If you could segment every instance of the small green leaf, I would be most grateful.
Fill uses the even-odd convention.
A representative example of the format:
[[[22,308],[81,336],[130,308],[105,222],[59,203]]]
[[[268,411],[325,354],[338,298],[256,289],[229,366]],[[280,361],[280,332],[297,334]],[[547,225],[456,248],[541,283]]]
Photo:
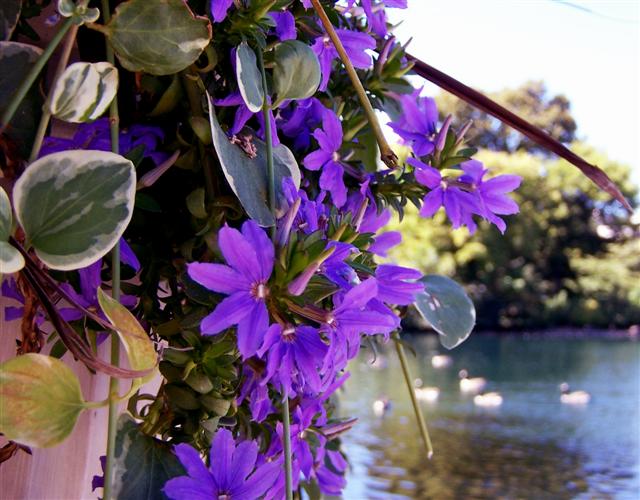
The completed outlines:
[[[278,106],[282,101],[290,99],[304,99],[310,97],[316,92],[321,80],[320,66],[317,56],[307,44],[296,40],[288,40],[279,44],[275,50],[275,65],[273,72],[274,91],[277,97],[273,107]]]
[[[69,122],[75,123],[93,121],[103,114],[117,93],[118,83],[118,72],[114,66],[106,62],[94,63],[79,62],[68,66],[53,87],[49,101],[49,109],[56,118]]]
[[[43,262],[52,269],[71,270],[82,268],[94,263],[108,252],[122,235],[132,216],[135,194],[136,178],[133,164],[122,156],[108,152],[93,150],[75,150],[55,153],[43,157],[30,165],[15,184],[13,194],[16,217],[25,232],[27,239]]]
[[[189,212],[197,218],[202,219],[206,218],[208,216],[205,205],[205,190],[202,188],[197,188],[188,195],[186,199],[186,204]]]
[[[257,66],[256,55],[245,40],[237,47],[236,54],[236,73],[239,89],[245,103],[251,112],[255,113],[261,110],[264,102],[264,90],[262,86],[261,73]]]
[[[4,189],[0,187],[0,241],[7,241],[12,233],[12,227],[13,221],[12,210],[9,198],[7,194]]]
[[[162,499],[166,498],[162,491],[165,483],[171,478],[186,474],[172,450],[171,445],[141,432],[137,423],[129,416],[123,413],[118,420],[115,451],[113,498],[120,500],[149,499]]]
[[[183,90],[179,75],[173,75],[171,82],[158,101],[153,109],[149,114],[149,116],[153,117],[162,115],[172,111],[182,100],[183,96]]]
[[[206,17],[195,17],[184,0],[129,0],[118,6],[112,19],[106,26],[94,26],[94,28],[104,32],[115,51],[123,67],[131,71],[142,71],[156,75],[174,74],[188,67],[196,61],[211,39],[211,24]]]
[[[476,315],[474,305],[461,286],[454,281],[446,277],[438,275],[428,275],[421,279],[425,286],[425,290],[417,296],[415,305],[420,313],[439,334],[441,344],[448,349],[453,349],[468,338],[475,324]]]
[[[266,146],[264,142],[257,139],[253,140],[257,153],[255,158],[251,158],[238,146],[230,142],[227,136],[220,126],[213,110],[213,104],[209,105],[209,114],[213,143],[227,181],[249,216],[262,226],[273,226],[275,220],[267,205],[267,175]],[[282,200],[282,179],[290,176],[297,188],[300,184],[300,172],[299,167],[291,151],[285,146],[281,144],[273,148],[276,192],[278,199]]]
[[[17,24],[20,14],[22,4],[21,0],[2,0],[0,3],[0,40],[9,40]]]
[[[129,310],[113,298],[108,295],[100,288],[98,288],[97,295],[100,306],[105,315],[114,326],[121,340],[125,347],[131,369],[142,371],[151,370],[156,366],[158,357],[153,343],[146,332],[137,320]],[[150,380],[155,374],[155,370],[144,378],[145,381]]]
[[[52,357],[34,353],[30,353],[8,360],[0,365],[0,430],[7,438],[28,446],[41,447],[51,447],[61,442],[72,432],[78,416],[85,406],[78,379],[71,369],[61,361]]]
[[[0,277],[4,274],[10,274],[18,271],[24,267],[25,263],[24,259],[21,253],[9,243],[5,241],[0,241]]]
[[[0,114],[4,112],[5,108],[11,100],[15,92],[43,51],[36,47],[27,44],[2,41],[0,45]],[[16,144],[21,155],[25,157],[29,154],[41,115],[43,101],[37,82],[32,87],[20,105],[11,122],[11,126],[4,133]]]

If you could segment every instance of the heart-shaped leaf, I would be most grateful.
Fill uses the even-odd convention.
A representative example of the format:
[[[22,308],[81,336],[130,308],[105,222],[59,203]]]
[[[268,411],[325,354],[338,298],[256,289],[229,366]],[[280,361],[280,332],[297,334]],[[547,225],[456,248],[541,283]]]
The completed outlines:
[[[43,50],[27,44],[2,41],[0,45],[0,114],[4,112],[5,108],[11,100],[16,90],[41,54]],[[11,140],[15,142],[21,155],[26,158],[30,150],[41,115],[43,100],[39,90],[39,86],[34,84],[20,105],[5,133]]]
[[[420,313],[438,333],[441,344],[448,349],[454,348],[467,339],[475,324],[476,315],[474,305],[461,286],[454,281],[444,276],[436,275],[426,275],[421,280],[425,286],[424,292],[418,294],[415,304]]]
[[[116,94],[118,86],[118,76],[117,69],[112,65],[106,62],[93,63],[79,62],[68,66],[53,87],[49,101],[49,109],[55,117],[65,121],[77,123],[95,120],[104,113]]]
[[[207,17],[195,17],[184,0],[130,0],[120,4],[107,26],[93,26],[104,33],[113,47],[123,67],[131,71],[142,71],[156,75],[174,74],[188,67],[196,61],[211,39],[211,25]]]
[[[245,40],[237,47],[236,54],[236,73],[239,89],[245,103],[251,112],[255,113],[261,110],[265,99],[260,70],[257,68],[256,54]]]
[[[141,371],[151,370],[157,365],[157,356],[153,343],[146,332],[137,320],[129,310],[117,301],[105,293],[102,289],[98,288],[97,295],[100,306],[105,315],[114,326],[121,340],[125,347],[131,369]],[[155,371],[144,377],[143,381],[149,380],[155,376]]]
[[[113,497],[120,500],[147,499],[161,499],[166,498],[162,492],[165,483],[172,478],[186,473],[168,443],[161,441],[141,432],[133,419],[124,413],[118,420],[115,451]]]
[[[275,225],[275,220],[267,205],[267,175],[266,146],[264,142],[256,139],[253,140],[257,155],[253,158],[249,157],[241,148],[230,142],[227,136],[220,126],[213,110],[213,106],[210,101],[209,112],[213,143],[226,178],[229,184],[249,216],[263,227]],[[282,200],[282,179],[290,176],[297,188],[300,184],[300,172],[299,167],[291,151],[282,144],[273,148],[276,192],[278,198]]]
[[[30,353],[8,360],[0,365],[0,399],[2,403],[0,411],[0,430],[7,438],[28,446],[41,447],[49,447],[60,443],[72,432],[78,416],[85,406],[78,379],[71,369],[61,361],[52,357],[34,353]]]
[[[133,164],[122,156],[108,152],[93,150],[70,150],[47,155],[31,164],[17,181],[13,192],[16,217],[25,232],[27,240],[34,248],[40,259],[52,269],[67,270],[79,269],[95,262],[107,253],[121,237],[132,216],[135,197],[136,176]]]
[[[274,90],[277,96],[273,107],[278,106],[282,101],[292,99],[304,99],[313,95],[319,86],[321,78],[320,66],[317,56],[307,44],[296,40],[287,40],[276,47],[274,53],[275,65],[273,71]]]
[[[0,279],[2,274],[8,274],[16,272],[23,268],[25,264],[24,258],[20,252],[9,243],[4,241],[0,241]]]
[[[21,0],[2,0],[0,3],[0,40],[9,40],[17,24],[20,14],[22,4]]]

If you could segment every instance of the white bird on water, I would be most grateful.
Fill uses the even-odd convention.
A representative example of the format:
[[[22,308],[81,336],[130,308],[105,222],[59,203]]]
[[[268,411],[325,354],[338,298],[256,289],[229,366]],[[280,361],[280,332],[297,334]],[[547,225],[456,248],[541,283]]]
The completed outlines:
[[[439,397],[440,389],[436,387],[431,386],[423,387],[422,379],[418,378],[414,382],[415,387],[414,391],[417,399],[422,401],[433,402],[437,401]]]
[[[578,391],[570,391],[570,387],[568,383],[564,382],[558,386],[561,392],[560,401],[565,404],[584,405],[589,403],[591,398],[590,394],[588,392],[580,390]]]
[[[436,369],[448,368],[452,365],[453,361],[451,357],[443,354],[442,354],[432,356],[431,361],[432,367]]]
[[[503,398],[500,393],[496,392],[488,392],[475,395],[473,400],[475,405],[483,407],[495,407],[500,406],[503,402]]]
[[[478,393],[484,390],[487,384],[486,378],[479,377],[469,378],[467,370],[463,369],[458,373],[460,380],[459,384],[461,392],[474,393]]]

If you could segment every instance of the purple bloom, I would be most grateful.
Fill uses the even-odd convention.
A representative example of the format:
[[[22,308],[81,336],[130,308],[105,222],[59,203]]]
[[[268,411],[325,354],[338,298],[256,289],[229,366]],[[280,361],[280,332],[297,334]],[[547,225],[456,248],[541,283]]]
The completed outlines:
[[[254,371],[250,366],[246,365],[243,367],[244,373],[244,381],[240,392],[237,399],[237,404],[240,405],[243,401],[248,400],[252,417],[254,421],[260,423],[269,415],[275,411],[275,409],[269,397],[269,391],[267,386],[262,384],[259,374]]]
[[[416,89],[412,94],[400,96],[398,99],[402,112],[398,119],[388,124],[395,132],[411,146],[416,156],[423,156],[431,153],[434,149],[434,134],[436,134],[436,124],[438,117],[437,107],[435,102],[431,97],[420,96],[421,89]]]
[[[286,11],[270,12],[269,16],[274,20],[276,24],[275,28],[276,34],[281,41],[296,39],[297,35],[295,23],[295,18],[291,12],[284,10]]]
[[[347,199],[347,189],[343,180],[344,169],[338,152],[342,144],[343,137],[341,121],[333,112],[325,112],[322,122],[323,124],[323,129],[317,129],[313,134],[321,148],[309,154],[304,158],[303,163],[309,170],[317,170],[322,169],[319,182],[321,188],[330,192],[334,203],[338,207],[343,206]]]
[[[469,184],[475,188],[480,210],[479,214],[492,223],[497,226],[503,234],[506,229],[506,224],[503,219],[495,214],[507,215],[519,213],[519,208],[516,202],[505,194],[511,192],[519,187],[522,181],[522,177],[515,175],[499,175],[488,180],[484,180],[484,176],[488,171],[478,160],[470,160],[460,164],[464,174],[458,180]]]
[[[163,491],[171,500],[248,499],[257,499],[263,496],[276,480],[281,467],[278,461],[266,462],[255,467],[259,459],[258,444],[254,441],[244,441],[236,442],[228,429],[218,429],[212,443],[210,454],[210,468],[206,467],[197,451],[188,444],[178,444],[173,450],[189,475],[173,478],[166,482]]]
[[[211,0],[210,5],[211,13],[213,20],[217,23],[222,22],[226,18],[228,10],[233,4],[233,0]]]
[[[284,328],[278,324],[273,324],[265,336],[264,344],[258,353],[261,358],[266,358],[268,368],[261,384],[266,385],[268,381],[277,382],[284,397],[295,397],[296,393],[300,393],[305,391],[320,392],[322,388],[322,380],[319,374],[319,370],[323,363],[327,350],[327,346],[321,339],[318,331],[312,327],[301,325],[296,327],[288,326]]]
[[[219,230],[218,245],[228,265],[205,263],[192,263],[188,265],[188,273],[191,278],[210,290],[228,295],[216,308],[213,312],[203,319],[201,325],[201,332],[206,335],[213,335],[237,324],[238,349],[245,359],[256,353],[269,326],[269,316],[265,300],[269,292],[267,285],[274,265],[274,247],[267,235],[253,220],[247,220],[242,227],[242,232],[226,226]]]
[[[281,110],[280,117],[277,122],[280,131],[288,137],[293,139],[295,149],[308,149],[310,145],[310,140],[312,132],[321,122],[325,112],[329,112],[317,98],[312,97],[310,98],[293,102],[289,108]]]
[[[371,55],[366,51],[375,49],[376,44],[374,39],[369,35],[365,33],[343,29],[337,29],[336,32],[342,43],[348,56],[355,68],[363,69],[367,69],[371,67],[373,61]],[[330,77],[333,61],[339,56],[333,44],[327,34],[316,38],[312,48],[318,57],[320,64],[322,79],[318,90],[322,91],[326,90]]]
[[[361,0],[362,7],[367,17],[368,25],[369,29],[382,38],[384,38],[387,34],[387,25],[386,27],[387,18],[385,8],[396,8],[407,9],[407,0],[386,0],[382,1],[366,0]],[[356,0],[350,0],[347,7],[350,8]]]
[[[424,284],[415,281],[422,277],[422,273],[414,269],[388,264],[382,264],[377,267],[375,276],[378,286],[378,290],[377,299],[388,304],[401,305],[411,305],[415,300],[415,295],[424,290]]]
[[[82,149],[92,149],[106,151],[111,151],[111,142],[109,124],[109,119],[105,117],[90,123],[79,124],[72,139],[53,137],[45,137],[40,153],[40,157],[59,151]],[[159,141],[163,141],[164,135],[161,128],[135,124],[130,126],[128,130],[121,131],[119,137],[120,153],[125,155],[138,146],[144,145],[144,156],[150,158],[157,166],[168,158],[168,154],[156,150]]]
[[[407,162],[415,168],[414,174],[417,181],[432,190],[423,198],[423,204],[419,212],[422,217],[432,217],[443,206],[454,229],[466,224],[471,234],[475,231],[477,227],[471,215],[480,212],[476,196],[454,185],[450,185],[449,180],[443,178],[438,170],[414,158],[408,158]]]

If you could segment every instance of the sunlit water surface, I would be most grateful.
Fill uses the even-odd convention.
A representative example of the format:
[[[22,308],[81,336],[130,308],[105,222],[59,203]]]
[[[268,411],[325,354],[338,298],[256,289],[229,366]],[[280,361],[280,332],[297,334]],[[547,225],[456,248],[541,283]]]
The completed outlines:
[[[385,368],[372,368],[367,362],[374,356],[367,350],[351,367],[352,374],[340,403],[342,415],[358,416],[358,424],[342,439],[352,467],[344,497],[350,500],[416,498],[451,499],[516,498],[603,498],[640,499],[640,343],[629,340],[604,340],[536,337],[527,339],[521,335],[491,336],[477,335],[450,353],[454,364],[449,368],[437,370],[431,367],[431,356],[440,352],[436,338],[430,335],[407,336],[417,353],[417,358],[408,353],[413,375],[424,379],[424,385],[440,387],[440,399],[434,403],[422,403],[435,449],[434,458],[429,462],[425,456],[399,363],[391,346],[380,354],[376,366],[382,364]],[[464,367],[471,375],[488,379],[487,391],[499,391],[505,400],[499,408],[481,408],[474,405],[472,396],[460,394],[457,373]],[[574,390],[581,389],[591,393],[591,401],[586,407],[560,404],[558,385],[566,380]],[[371,402],[382,397],[390,398],[391,410],[381,418],[374,416]]]

